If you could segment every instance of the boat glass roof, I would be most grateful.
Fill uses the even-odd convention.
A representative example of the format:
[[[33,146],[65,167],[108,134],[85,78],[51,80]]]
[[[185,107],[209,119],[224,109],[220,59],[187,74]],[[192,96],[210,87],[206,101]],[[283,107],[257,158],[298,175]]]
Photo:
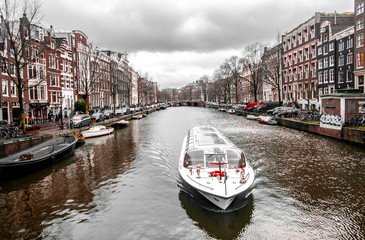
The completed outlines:
[[[221,144],[226,144],[226,142],[215,133],[203,133],[198,135],[198,141],[200,146],[214,145]]]

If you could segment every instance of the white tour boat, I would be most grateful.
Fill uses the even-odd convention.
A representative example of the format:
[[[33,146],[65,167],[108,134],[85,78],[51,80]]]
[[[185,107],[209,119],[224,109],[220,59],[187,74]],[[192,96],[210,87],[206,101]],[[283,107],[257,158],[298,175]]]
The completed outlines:
[[[98,125],[93,127],[92,126],[89,130],[83,131],[82,130],[82,134],[85,138],[89,138],[102,136],[110,134],[115,130],[112,128],[106,128],[106,127],[102,125]]]
[[[226,209],[238,195],[243,195],[246,197],[250,194],[254,181],[255,176],[252,168],[246,160],[244,152],[238,148],[218,131],[214,127],[208,126],[194,126],[188,133],[184,140],[179,161],[179,172],[181,177],[185,183],[194,188],[206,198],[221,209]]]

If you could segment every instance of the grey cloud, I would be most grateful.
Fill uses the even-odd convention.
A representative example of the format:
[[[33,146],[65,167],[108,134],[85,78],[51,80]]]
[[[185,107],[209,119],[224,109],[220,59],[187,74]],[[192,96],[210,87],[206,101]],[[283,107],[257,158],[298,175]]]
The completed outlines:
[[[107,1],[103,4],[114,3],[109,12],[103,12],[85,7],[85,9],[75,8],[63,1],[53,1],[49,0],[44,3],[46,19],[52,20],[56,29],[59,22],[69,29],[78,28],[83,31],[92,39],[105,47],[120,50],[137,51],[141,50],[156,51],[169,51],[173,50],[184,51],[213,51],[223,48],[242,47],[246,44],[258,41],[267,41],[275,38],[278,31],[282,32],[288,30],[288,26],[298,24],[312,16],[316,10],[315,6],[306,4],[306,1],[262,1],[257,4],[226,4],[224,2],[212,4],[202,4],[198,1],[190,2],[184,1]],[[322,1],[328,3],[331,8],[343,4],[341,0],[336,1]],[[57,10],[50,7],[53,4]],[[61,17],[67,17],[61,21]],[[227,1],[232,3],[235,1]]]

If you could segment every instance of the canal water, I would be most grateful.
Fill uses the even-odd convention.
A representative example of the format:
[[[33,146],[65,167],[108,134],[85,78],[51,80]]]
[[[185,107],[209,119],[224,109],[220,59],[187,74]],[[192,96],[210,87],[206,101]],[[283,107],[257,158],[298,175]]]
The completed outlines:
[[[365,152],[364,148],[329,138],[276,126],[262,125],[239,116],[226,114],[212,109],[188,107],[172,107],[151,114],[140,120],[131,121],[130,126],[116,131],[110,136],[87,140],[86,144],[76,149],[74,155],[53,166],[20,179],[0,183],[0,239],[365,239]],[[196,192],[182,184],[178,172],[178,161],[183,139],[192,126],[209,124],[219,129],[234,143],[245,151],[256,174],[256,183],[249,198],[236,200],[228,210],[222,211],[216,208]]]

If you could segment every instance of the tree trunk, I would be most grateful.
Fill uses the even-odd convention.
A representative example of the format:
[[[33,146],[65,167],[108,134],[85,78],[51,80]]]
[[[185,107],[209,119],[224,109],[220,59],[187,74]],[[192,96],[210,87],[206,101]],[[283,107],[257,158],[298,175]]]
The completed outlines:
[[[24,108],[23,101],[22,91],[21,87],[18,87],[22,84],[19,84],[17,88],[18,92],[18,98],[20,110],[20,130],[21,128],[23,132],[26,133],[25,120]]]

